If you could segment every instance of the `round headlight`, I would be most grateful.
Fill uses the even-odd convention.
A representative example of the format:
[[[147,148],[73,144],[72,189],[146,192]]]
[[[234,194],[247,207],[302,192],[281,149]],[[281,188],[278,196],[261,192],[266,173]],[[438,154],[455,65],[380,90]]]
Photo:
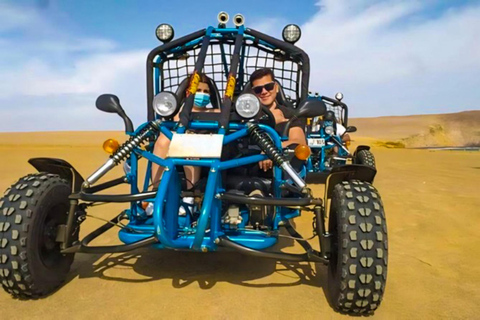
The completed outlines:
[[[171,92],[161,92],[154,97],[153,102],[153,107],[156,113],[163,117],[168,117],[174,114],[177,108],[177,99],[175,95]]]
[[[233,19],[233,22],[236,27],[238,27],[244,25],[245,22],[244,17],[242,14],[236,14]]]
[[[165,43],[166,43],[172,40],[174,36],[174,31],[172,26],[168,24],[160,24],[156,29],[156,37],[161,41]]]
[[[328,135],[332,135],[334,134],[334,130],[333,126],[329,126],[325,127],[325,133]]]
[[[293,44],[299,40],[301,36],[301,31],[300,27],[294,24],[290,24],[286,26],[285,27],[282,32],[282,36],[284,40],[285,41]]]
[[[248,93],[247,93],[240,95],[236,101],[235,105],[236,111],[241,117],[249,119],[254,117],[259,113],[260,109],[260,102],[256,96],[252,94]]]

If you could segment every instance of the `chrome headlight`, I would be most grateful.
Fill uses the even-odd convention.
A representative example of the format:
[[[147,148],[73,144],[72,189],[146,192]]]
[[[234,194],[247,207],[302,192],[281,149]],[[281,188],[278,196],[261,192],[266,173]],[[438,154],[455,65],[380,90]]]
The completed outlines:
[[[256,96],[252,94],[248,93],[247,93],[240,95],[236,101],[235,106],[236,111],[241,117],[249,119],[254,117],[259,113],[260,109],[260,102]]]
[[[219,24],[223,24],[224,25],[228,22],[229,18],[229,17],[228,13],[227,13],[223,11],[221,11],[218,15],[217,17]]]
[[[244,25],[245,21],[244,16],[241,14],[236,14],[233,19],[233,22],[236,27],[240,27],[240,26]]]
[[[326,134],[331,136],[332,135],[334,134],[334,130],[333,126],[326,126],[325,128],[325,132]]]
[[[156,29],[156,37],[161,41],[165,43],[166,43],[172,40],[174,36],[174,31],[172,26],[164,23],[165,24],[160,24]]]
[[[343,93],[339,92],[335,95],[336,100],[340,101],[342,100],[344,96],[343,97]]]
[[[174,114],[177,108],[178,103],[177,100],[176,96],[171,92],[161,92],[154,97],[153,102],[153,107],[156,113],[163,117],[168,117]]]
[[[290,24],[286,26],[285,26],[282,32],[282,36],[284,40],[285,41],[293,44],[299,40],[301,36],[301,31],[300,27],[294,24]]]

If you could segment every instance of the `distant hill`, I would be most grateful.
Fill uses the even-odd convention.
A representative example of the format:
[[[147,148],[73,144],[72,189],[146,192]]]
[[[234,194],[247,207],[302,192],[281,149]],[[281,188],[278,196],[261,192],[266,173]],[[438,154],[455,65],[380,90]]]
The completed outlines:
[[[391,116],[371,118],[351,118],[349,124],[357,127],[358,131],[352,135],[355,144],[367,144],[375,146],[400,147],[414,148],[419,147],[468,146],[480,146],[480,110],[447,114],[400,116]],[[44,147],[52,148],[70,146],[83,146],[100,147],[107,138],[114,138],[122,143],[128,138],[123,131],[83,131],[54,132],[32,132],[0,133],[0,148],[14,145],[33,148]]]
[[[412,148],[421,147],[465,146],[480,146],[480,110],[474,111],[466,111],[457,113],[426,115],[398,116],[391,116],[371,118],[354,118],[350,119],[349,124],[357,127],[358,131],[352,135],[352,139],[359,138],[367,138],[375,140],[377,145]]]

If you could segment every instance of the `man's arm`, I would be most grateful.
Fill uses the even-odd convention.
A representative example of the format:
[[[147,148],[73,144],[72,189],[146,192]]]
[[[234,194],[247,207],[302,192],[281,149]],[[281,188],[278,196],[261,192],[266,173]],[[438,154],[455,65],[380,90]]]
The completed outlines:
[[[284,148],[292,144],[306,144],[306,139],[305,134],[302,128],[300,127],[294,127],[289,129],[289,140],[285,141],[282,142],[282,147]]]

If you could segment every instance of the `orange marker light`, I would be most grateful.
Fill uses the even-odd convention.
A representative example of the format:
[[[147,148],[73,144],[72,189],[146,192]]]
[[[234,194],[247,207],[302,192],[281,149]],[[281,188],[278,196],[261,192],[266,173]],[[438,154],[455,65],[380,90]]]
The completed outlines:
[[[306,145],[301,145],[300,143],[295,149],[295,155],[298,159],[302,160],[306,160],[310,156],[311,152],[310,148]]]
[[[117,150],[119,147],[119,143],[117,140],[113,139],[107,139],[103,144],[103,148],[107,153],[112,154],[117,151]]]
[[[348,141],[345,141],[345,145],[347,148],[351,145],[351,141],[350,140],[346,140]]]

